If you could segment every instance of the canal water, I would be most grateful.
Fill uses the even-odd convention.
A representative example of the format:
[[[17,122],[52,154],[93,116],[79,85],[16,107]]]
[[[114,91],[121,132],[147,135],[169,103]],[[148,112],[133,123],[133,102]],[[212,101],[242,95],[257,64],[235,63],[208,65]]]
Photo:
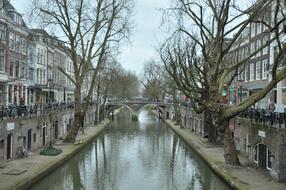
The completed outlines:
[[[117,115],[115,120],[101,136],[61,167],[56,170],[30,189],[35,190],[202,190],[226,190],[231,189],[210,170],[205,163],[200,160],[166,125],[155,117],[150,112],[144,111],[140,113],[138,122],[131,122],[131,115],[128,111],[124,111]]]

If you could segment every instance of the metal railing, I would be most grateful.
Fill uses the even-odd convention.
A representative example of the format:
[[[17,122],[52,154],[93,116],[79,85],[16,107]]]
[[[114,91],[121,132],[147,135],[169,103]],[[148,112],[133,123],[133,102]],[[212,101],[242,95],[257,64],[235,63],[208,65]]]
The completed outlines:
[[[41,104],[29,105],[31,106],[22,105],[16,106],[18,105],[11,104],[7,106],[0,106],[0,118],[1,120],[6,119],[11,119],[23,117],[31,117],[37,115],[46,114],[50,112],[58,111],[69,110],[74,108],[74,102],[54,102],[52,103]]]
[[[286,128],[286,113],[270,112],[264,109],[260,109],[250,108],[241,113],[240,112],[239,117],[248,118],[250,118],[252,122],[254,120],[255,122],[265,124],[263,125],[271,124],[269,125],[279,124],[279,126],[280,128],[283,123],[285,128]]]

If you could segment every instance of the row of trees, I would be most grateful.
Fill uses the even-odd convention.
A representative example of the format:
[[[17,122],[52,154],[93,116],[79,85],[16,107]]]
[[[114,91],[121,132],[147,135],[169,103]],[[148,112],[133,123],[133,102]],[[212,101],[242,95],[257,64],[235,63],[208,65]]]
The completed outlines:
[[[97,105],[97,123],[105,116],[100,114],[104,114],[104,108],[106,104],[108,98],[127,99],[134,97],[139,95],[139,81],[135,73],[125,70],[121,65],[121,64],[114,59],[110,59],[110,61],[105,63],[104,67],[99,73],[96,83],[96,87],[97,101],[96,99]]]
[[[168,26],[168,30],[173,30],[169,38],[164,41],[160,46],[159,51],[160,59],[164,66],[165,71],[159,73],[167,73],[175,84],[172,88],[177,90],[191,100],[193,108],[197,113],[204,113],[208,130],[208,134],[209,142],[216,142],[219,133],[223,140],[225,153],[224,155],[226,164],[236,165],[240,164],[235,146],[235,141],[229,126],[229,121],[240,113],[266,96],[275,86],[280,81],[286,77],[286,69],[284,56],[286,52],[286,47],[283,38],[285,35],[284,31],[285,15],[285,7],[284,2],[277,0],[249,1],[244,4],[234,0],[175,0],[170,8],[166,9],[164,13],[164,18],[168,20],[167,24],[172,22],[172,27]],[[222,103],[222,93],[225,86],[229,86],[234,83],[234,79],[245,69],[250,60],[255,58],[257,54],[270,44],[278,46],[273,62],[269,67],[269,83],[263,88],[245,99],[237,105],[233,106],[229,106]],[[231,57],[233,49],[241,46],[240,35],[252,25],[258,23],[264,27],[263,34],[270,34],[268,40],[254,50],[248,52],[247,56],[239,61],[233,62]],[[150,66],[149,62],[146,66],[150,69],[145,69],[145,79],[151,87],[154,86],[150,81],[149,74],[154,75],[150,70],[157,71],[151,68],[162,67],[160,66]],[[163,82],[157,82],[157,78],[153,77],[156,86],[153,92],[157,93],[156,97],[163,95],[155,91],[159,89],[165,89]],[[144,85],[147,93],[150,94],[148,85]]]
[[[279,71],[278,66],[282,61],[285,48],[281,42],[281,38],[282,34],[280,29],[285,19],[283,16],[277,16],[283,9],[281,1],[257,1],[249,7],[242,8],[236,1],[227,0],[225,1],[215,1],[207,0],[200,3],[184,0],[179,0],[177,5],[171,11],[181,14],[182,23],[188,21],[193,24],[191,29],[184,25],[178,23],[178,27],[173,36],[164,43],[160,50],[161,59],[164,63],[169,74],[173,77],[181,91],[192,100],[194,108],[198,113],[204,112],[209,131],[209,140],[215,143],[218,131],[224,134],[225,158],[226,164],[240,165],[238,158],[233,136],[228,126],[229,120],[237,115],[264,97],[280,81],[286,77],[286,72],[285,67]],[[234,79],[251,59],[255,58],[256,54],[273,42],[276,42],[279,48],[279,52],[269,72],[272,77],[269,84],[240,103],[235,106],[222,106],[221,101],[221,97],[222,91],[225,85],[230,86]],[[266,32],[273,33],[268,41],[254,51],[249,53],[247,57],[242,60],[233,63],[230,59],[232,47],[240,45],[239,37],[244,30],[253,23],[261,23],[267,29]],[[274,14],[267,11],[273,9],[268,7],[274,7]],[[269,22],[271,15],[273,14],[273,21]],[[193,32],[194,28],[197,32]],[[213,18],[211,20],[206,18]]]
[[[72,60],[74,71],[74,78],[67,73],[63,69],[59,68],[75,86],[74,95],[75,100],[74,119],[72,127],[69,131],[65,141],[68,142],[74,142],[78,133],[79,129],[83,127],[83,122],[93,93],[96,86],[100,89],[101,83],[99,77],[110,77],[110,75],[106,76],[102,73],[112,71],[114,66],[106,66],[110,57],[115,57],[122,41],[128,39],[131,27],[130,19],[133,11],[134,4],[133,0],[97,0],[93,1],[89,0],[33,0],[32,17],[41,24],[43,28],[47,28],[57,33],[57,39],[65,46],[61,47],[64,51],[68,51]],[[88,73],[90,77],[85,101],[81,100],[84,80],[86,79]],[[109,83],[106,88],[109,89]]]
[[[231,132],[228,127],[229,120],[261,99],[280,81],[286,77],[286,67],[278,68],[279,64],[283,63],[286,47],[281,40],[282,38],[285,18],[284,13],[284,8],[280,0],[266,0],[249,3],[244,7],[235,0],[174,0],[171,7],[165,11],[166,18],[170,18],[171,28],[173,32],[167,40],[159,48],[160,59],[164,64],[164,72],[156,73],[160,68],[150,61],[149,66],[145,68],[144,94],[156,99],[163,98],[166,92],[173,94],[174,101],[178,101],[177,94],[182,93],[191,100],[194,110],[199,113],[205,113],[209,131],[209,142],[216,142],[217,132],[224,134],[225,156],[226,163],[238,165],[239,161]],[[130,17],[133,13],[133,0],[77,0],[73,1],[63,0],[34,0],[33,14],[39,19],[43,27],[56,28],[61,36],[60,40],[65,44],[64,50],[68,49],[73,62],[74,72],[74,79],[62,70],[62,72],[75,84],[75,100],[74,123],[66,139],[69,142],[74,142],[79,129],[82,125],[92,95],[95,87],[104,94],[110,93],[117,93],[126,96],[130,88],[119,87],[111,88],[112,80],[121,84],[134,79],[134,73],[127,73],[119,80],[114,80],[112,73],[118,70],[113,66],[107,66],[108,58],[115,56],[122,41],[128,38],[130,31]],[[272,43],[277,44],[278,51],[269,71],[271,80],[265,87],[235,106],[230,107],[221,105],[221,96],[224,86],[233,83],[234,79],[256,54]],[[263,44],[244,59],[234,63],[230,59],[232,48],[240,45],[240,34],[252,23],[259,23],[266,28],[265,32],[271,33],[270,38]],[[85,102],[81,101],[81,95],[82,85],[87,73],[91,73],[91,77],[86,100]],[[161,84],[163,74],[166,81]],[[117,88],[116,92],[111,91]]]

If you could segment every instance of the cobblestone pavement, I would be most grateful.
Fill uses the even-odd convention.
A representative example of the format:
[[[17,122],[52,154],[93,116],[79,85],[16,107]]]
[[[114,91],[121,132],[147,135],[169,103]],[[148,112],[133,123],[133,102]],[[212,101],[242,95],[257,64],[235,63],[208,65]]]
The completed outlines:
[[[85,128],[85,132],[84,136],[80,131],[75,144],[56,143],[54,147],[62,149],[64,152],[56,156],[47,156],[39,155],[39,151],[30,153],[27,157],[19,159],[4,162],[0,163],[0,190],[23,189],[29,186],[29,184],[36,182],[37,180],[50,172],[69,158],[76,152],[82,148],[82,146],[92,139],[98,134],[106,127],[109,122],[106,119],[102,124],[95,126],[90,126]]]
[[[234,168],[229,168],[225,169],[224,164],[224,156],[223,158],[224,151],[222,146],[207,146],[207,140],[195,134],[188,129],[182,129],[169,120],[166,120],[167,124],[190,146],[204,158],[208,162],[211,167],[232,184],[239,189],[245,190],[249,189],[250,190],[286,190],[286,183],[279,183],[275,181],[270,177],[261,173],[254,168],[247,166],[248,161],[245,157],[240,157],[240,159],[242,166]]]

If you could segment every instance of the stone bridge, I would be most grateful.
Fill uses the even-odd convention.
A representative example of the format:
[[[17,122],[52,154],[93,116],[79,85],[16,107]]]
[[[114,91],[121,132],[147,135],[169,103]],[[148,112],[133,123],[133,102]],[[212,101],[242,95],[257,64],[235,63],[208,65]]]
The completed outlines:
[[[137,114],[139,113],[145,108],[149,106],[151,106],[155,107],[163,114],[165,113],[165,109],[171,105],[173,104],[169,103],[159,102],[141,101],[108,101],[106,105],[106,110],[108,114],[115,109],[116,109],[123,106],[135,113]]]

